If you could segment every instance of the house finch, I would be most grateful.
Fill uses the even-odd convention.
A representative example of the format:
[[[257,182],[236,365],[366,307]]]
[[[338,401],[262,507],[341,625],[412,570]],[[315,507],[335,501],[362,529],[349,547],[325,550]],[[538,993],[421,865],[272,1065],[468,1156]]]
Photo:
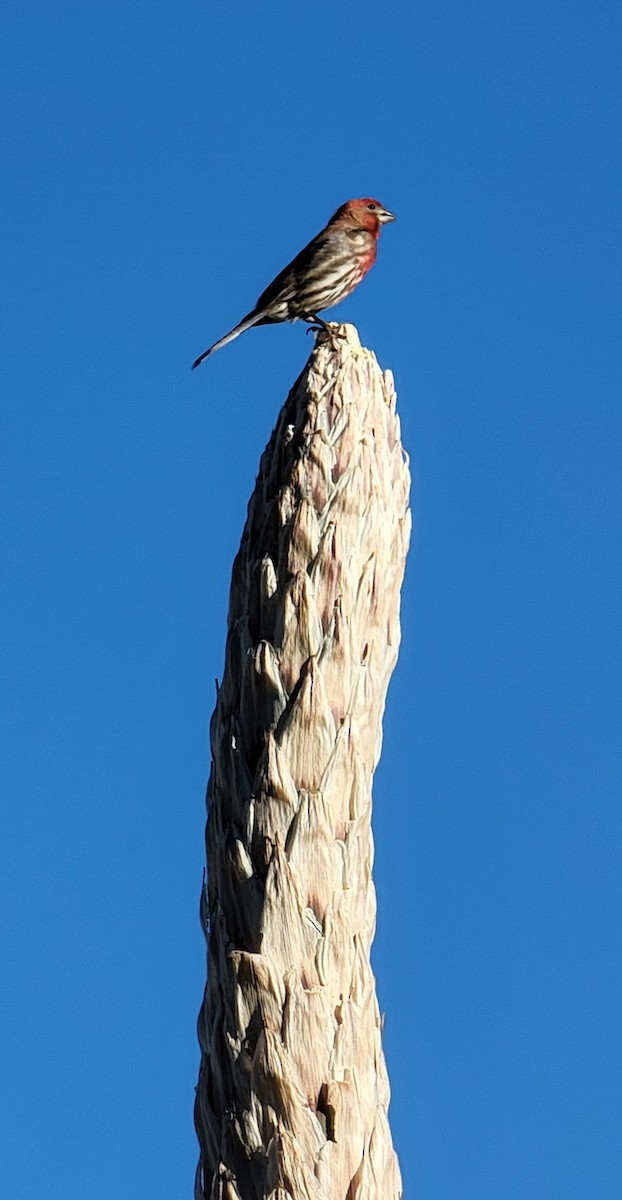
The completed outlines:
[[[345,299],[360,283],[375,262],[381,225],[396,218],[377,201],[369,198],[352,199],[340,207],[325,227],[280,273],[262,294],[251,312],[233,329],[198,357],[193,364],[193,370],[208,356],[253,326],[301,319],[328,328],[316,313]]]

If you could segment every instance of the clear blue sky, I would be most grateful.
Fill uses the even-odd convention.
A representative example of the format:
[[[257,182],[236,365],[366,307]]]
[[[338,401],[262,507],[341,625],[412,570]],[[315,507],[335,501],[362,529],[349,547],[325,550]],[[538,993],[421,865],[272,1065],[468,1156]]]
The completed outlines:
[[[0,1192],[11,1200],[174,1200],[191,1196],[196,1152],[191,1110],[198,1063],[195,1023],[205,975],[198,919],[209,720],[222,663],[229,576],[260,454],[311,344],[301,325],[253,330],[192,374],[191,360],[246,312],[266,284],[348,196],[375,194],[399,216],[383,233],[377,269],[335,315],[350,320],[396,378],[405,442],[413,460],[414,535],[403,601],[403,649],[389,699],[375,799],[379,920],[375,957],[392,1088],[392,1124],[410,1200],[617,1200],[622,1194],[620,863],[621,590],[620,137],[620,3],[430,0],[305,5],[127,0],[16,4],[2,6],[5,197],[2,237],[2,673],[5,685],[1,991],[2,1071]]]

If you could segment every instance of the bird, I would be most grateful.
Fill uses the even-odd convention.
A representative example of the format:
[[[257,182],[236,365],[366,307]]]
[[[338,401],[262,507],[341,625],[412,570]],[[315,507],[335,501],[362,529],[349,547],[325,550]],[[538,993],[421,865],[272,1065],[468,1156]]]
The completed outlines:
[[[338,208],[327,224],[275,278],[260,296],[254,308],[232,329],[199,356],[192,365],[193,370],[209,356],[254,326],[301,319],[329,331],[329,327],[318,316],[318,312],[341,302],[358,286],[376,261],[378,239],[383,225],[396,219],[378,200],[366,197],[349,200]]]

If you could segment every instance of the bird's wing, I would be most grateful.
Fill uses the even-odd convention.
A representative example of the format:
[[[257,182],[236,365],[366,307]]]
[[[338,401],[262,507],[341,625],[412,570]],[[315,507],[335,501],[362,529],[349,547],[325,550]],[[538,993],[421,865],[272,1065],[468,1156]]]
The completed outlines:
[[[329,247],[326,236],[326,231],[322,231],[306,246],[295,257],[275,278],[262,293],[257,302],[255,311],[259,312],[280,301],[285,305],[296,295],[299,289],[299,279],[308,270],[311,263],[321,259]]]

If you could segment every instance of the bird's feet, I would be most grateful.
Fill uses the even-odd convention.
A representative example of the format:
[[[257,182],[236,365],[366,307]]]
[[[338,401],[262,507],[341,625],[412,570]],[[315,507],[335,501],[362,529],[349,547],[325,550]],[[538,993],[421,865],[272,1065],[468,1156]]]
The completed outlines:
[[[344,339],[339,325],[331,325],[325,322],[316,314],[307,314],[302,317],[308,324],[307,333],[325,333],[334,347],[338,341]]]

